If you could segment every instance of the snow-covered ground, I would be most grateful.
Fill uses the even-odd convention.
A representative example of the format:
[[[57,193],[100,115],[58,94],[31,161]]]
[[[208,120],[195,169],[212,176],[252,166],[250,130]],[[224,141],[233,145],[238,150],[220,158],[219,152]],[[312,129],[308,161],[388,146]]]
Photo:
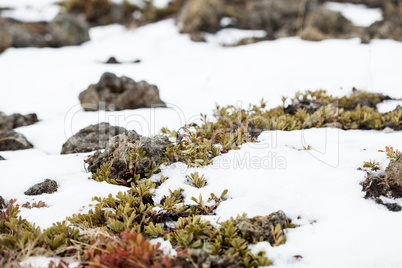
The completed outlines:
[[[340,12],[345,17],[351,21],[356,26],[368,27],[374,22],[382,20],[382,13],[380,8],[368,8],[364,5],[358,4],[345,3],[327,2],[325,5],[326,8],[330,10]]]
[[[75,213],[88,210],[93,196],[106,196],[127,188],[88,180],[83,161],[88,154],[59,155],[63,143],[81,128],[101,121],[135,130],[142,135],[156,135],[163,126],[175,129],[198,118],[200,113],[210,114],[216,103],[223,105],[232,104],[246,108],[249,103],[258,103],[263,97],[271,108],[280,105],[282,96],[292,97],[296,91],[324,89],[335,95],[350,94],[352,87],[402,98],[401,85],[402,44],[391,40],[376,40],[367,45],[361,44],[359,39],[307,42],[295,37],[263,42],[242,47],[224,48],[214,38],[206,43],[193,43],[187,35],[180,35],[172,20],[167,20],[130,31],[118,25],[93,28],[90,33],[92,40],[78,47],[9,49],[0,55],[0,111],[7,113],[37,113],[40,121],[33,125],[16,129],[27,137],[36,147],[31,150],[0,152],[8,160],[0,162],[0,195],[7,199],[16,198],[19,204],[34,200],[44,200],[48,207],[37,209],[22,209],[21,216],[44,228]],[[220,194],[226,188],[230,199],[220,204],[215,219],[224,220],[239,213],[247,212],[248,216],[265,215],[281,209],[301,227],[289,230],[286,244],[273,248],[267,243],[259,243],[253,248],[266,250],[268,257],[273,259],[275,267],[400,267],[402,260],[402,231],[402,214],[390,212],[384,207],[364,199],[359,182],[364,180],[364,172],[356,170],[366,161],[376,159],[383,168],[389,163],[384,154],[377,151],[389,145],[402,150],[401,132],[365,131],[343,131],[335,129],[312,129],[303,131],[281,132],[265,132],[259,136],[260,143],[243,145],[241,149],[216,158],[211,166],[198,169],[188,169],[180,164],[163,168],[162,174],[170,178],[156,192],[156,199],[161,198],[170,189],[184,188],[186,201],[200,193],[207,199],[210,193]],[[168,109],[143,109],[114,112],[84,112],[79,106],[78,95],[107,71],[155,84],[159,87],[161,99],[169,105]],[[27,197],[22,193],[32,185],[47,178],[54,179],[60,185],[55,194]],[[185,175],[196,171],[205,174],[209,186],[197,190],[185,184]],[[103,64],[111,55],[126,63],[141,58],[141,63],[127,63],[116,65]],[[388,102],[382,109],[391,111],[399,102]],[[312,150],[297,150],[310,145]],[[295,255],[302,255],[302,259],[296,262]],[[1,7],[8,1],[0,0]]]

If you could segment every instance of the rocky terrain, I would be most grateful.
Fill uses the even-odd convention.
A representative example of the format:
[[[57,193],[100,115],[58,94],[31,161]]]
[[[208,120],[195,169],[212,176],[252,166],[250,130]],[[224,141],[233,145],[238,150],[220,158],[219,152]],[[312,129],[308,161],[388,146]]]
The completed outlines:
[[[65,0],[56,2],[39,0],[28,4],[11,1],[0,2],[0,69],[2,74],[0,108],[0,267],[266,267],[337,267],[397,267],[401,264],[402,184],[402,160],[400,136],[402,118],[399,63],[402,59],[402,4],[395,0],[305,0],[188,0],[154,1]],[[357,20],[367,16],[365,23]]]

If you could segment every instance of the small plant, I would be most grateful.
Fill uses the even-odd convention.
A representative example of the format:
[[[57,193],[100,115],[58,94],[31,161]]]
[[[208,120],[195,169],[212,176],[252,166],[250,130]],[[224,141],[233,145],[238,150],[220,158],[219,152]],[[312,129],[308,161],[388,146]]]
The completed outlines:
[[[364,161],[363,167],[365,168],[369,168],[373,171],[376,171],[380,169],[379,164],[379,162],[374,161],[376,160],[371,161],[371,160],[368,162]]]
[[[385,151],[383,150],[377,150],[380,152],[385,152],[387,157],[387,158],[392,159],[397,158],[397,156],[401,154],[401,151],[397,150],[394,150],[392,146],[387,146],[385,147]]]
[[[192,174],[186,176],[187,180],[188,181],[192,184],[191,185],[197,188],[202,188],[206,186],[208,184],[203,174],[200,178],[198,171],[194,173],[190,173]]]
[[[213,193],[210,194],[210,198],[206,201],[210,202],[213,201],[216,203],[216,206],[220,206],[218,205],[223,201],[227,200],[228,199],[224,196],[229,192],[227,191],[229,190],[225,189],[220,196],[221,197],[218,197]]]
[[[137,268],[146,267],[155,268],[170,267],[170,262],[168,258],[163,256],[163,252],[159,249],[159,245],[154,246],[140,234],[133,231],[129,232],[123,232],[116,236],[112,234],[99,234],[95,239],[91,240],[90,245],[87,246],[84,253],[84,267],[94,267],[99,268],[104,267]]]
[[[202,199],[202,195],[200,194],[198,199],[194,197],[191,197],[191,200],[198,204],[197,205],[196,208],[200,211],[202,215],[214,215],[213,210],[216,209],[216,205],[206,206],[203,200]]]
[[[45,207],[46,206],[45,202],[41,201],[37,201],[39,202],[37,204],[35,200],[32,204],[29,202],[27,202],[21,205],[21,207],[28,208],[28,209],[37,208]]]
[[[275,247],[284,244],[286,241],[286,237],[283,232],[280,224],[278,224],[274,227],[275,226],[271,225],[271,233],[273,237],[274,242],[273,245]]]
[[[310,150],[313,148],[309,145],[307,146],[303,146],[303,150]]]

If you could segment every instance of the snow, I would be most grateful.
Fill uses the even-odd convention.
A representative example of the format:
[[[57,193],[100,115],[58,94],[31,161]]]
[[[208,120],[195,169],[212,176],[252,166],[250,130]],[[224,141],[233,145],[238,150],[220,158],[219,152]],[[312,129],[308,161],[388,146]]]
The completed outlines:
[[[394,110],[398,105],[402,106],[402,100],[386,100],[388,101],[384,101],[377,106],[379,112],[384,113]]]
[[[241,40],[247,38],[262,38],[266,36],[266,32],[263,30],[245,30],[241,29],[227,28],[228,29],[223,29],[219,31],[215,34],[206,34],[206,38],[207,42],[219,45],[224,45],[228,46],[230,45],[234,45],[240,41]]]
[[[0,0],[0,8],[10,8],[9,10],[5,10],[0,13],[2,17],[7,17],[26,22],[51,21],[60,11],[60,6],[57,5],[55,0],[37,0],[33,1],[27,0]]]
[[[366,46],[357,39],[316,42],[303,41],[298,38],[286,38],[238,47],[220,47],[220,33],[205,43],[193,43],[187,35],[180,35],[172,20],[167,20],[129,31],[118,25],[104,26],[91,29],[91,41],[77,47],[51,48],[10,48],[0,55],[0,110],[6,113],[37,113],[40,121],[34,125],[18,128],[36,147],[30,150],[0,152],[8,160],[0,162],[0,195],[6,199],[17,198],[17,204],[42,200],[47,204],[45,208],[21,209],[21,216],[41,227],[46,228],[72,214],[90,209],[91,197],[113,195],[127,188],[88,180],[90,173],[85,172],[84,159],[91,153],[83,154],[59,155],[63,143],[81,128],[103,121],[135,130],[142,135],[155,135],[164,126],[175,129],[199,118],[199,113],[210,114],[216,103],[247,108],[249,103],[258,103],[264,97],[269,108],[280,105],[282,96],[292,97],[296,91],[324,89],[335,95],[348,95],[353,87],[401,98],[400,86],[402,82],[399,68],[395,68],[395,62],[402,62],[402,44],[391,40],[375,40]],[[185,201],[191,205],[191,197],[207,199],[212,192],[218,195],[228,188],[228,199],[218,207],[216,216],[207,218],[213,221],[221,221],[245,212],[250,216],[265,215],[281,209],[301,227],[289,230],[286,244],[273,248],[267,242],[252,246],[253,250],[265,250],[276,267],[399,267],[401,262],[402,214],[392,212],[370,200],[364,200],[359,183],[365,179],[365,173],[356,169],[363,166],[363,161],[377,160],[384,169],[390,161],[378,150],[390,145],[402,150],[400,133],[395,131],[346,131],[335,129],[311,129],[301,131],[266,131],[259,136],[259,143],[243,145],[240,150],[230,152],[214,159],[213,164],[205,168],[191,169],[180,163],[162,169],[162,174],[170,178],[156,190],[156,201],[171,190],[183,188]],[[161,97],[170,108],[143,109],[109,112],[85,112],[79,107],[78,95],[107,71],[158,85]],[[31,186],[48,178],[56,180],[59,186],[57,193],[31,197],[22,194]],[[187,184],[186,175],[197,171],[205,176],[209,184],[205,188],[197,189]],[[14,1],[1,1],[1,6],[15,4],[22,8],[33,1]],[[103,64],[111,55],[126,63],[115,65]],[[381,109],[392,110],[398,103],[387,102]],[[232,31],[234,39],[243,37],[246,32]],[[157,239],[164,249],[169,251],[169,244]],[[127,63],[140,58],[142,63]],[[310,145],[312,150],[298,150]],[[44,262],[39,260],[35,265],[41,266]],[[51,1],[34,1],[45,4]]]
[[[348,19],[356,26],[368,27],[374,22],[382,20],[382,12],[380,8],[367,8],[367,6],[361,4],[341,3],[332,2],[328,2],[324,4],[326,8],[333,11],[340,12],[344,17]]]

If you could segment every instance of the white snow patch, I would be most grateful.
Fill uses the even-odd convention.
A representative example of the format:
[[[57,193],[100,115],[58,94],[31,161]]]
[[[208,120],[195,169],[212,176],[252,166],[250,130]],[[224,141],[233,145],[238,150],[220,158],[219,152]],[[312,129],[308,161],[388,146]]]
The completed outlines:
[[[172,1],[170,0],[153,0],[153,2],[152,2],[155,7],[160,8],[164,8],[168,6],[168,4]]]
[[[47,21],[48,22],[54,19],[56,16],[60,11],[60,7],[56,5],[48,5],[50,6],[45,6],[38,9],[31,7],[16,9],[5,10],[0,13],[2,17],[6,17],[15,19],[20,21],[29,22]]]
[[[367,8],[367,6],[359,4],[343,3],[332,2],[328,2],[324,4],[327,9],[341,13],[344,17],[348,19],[356,26],[368,27],[374,22],[382,20],[382,12],[380,8]]]
[[[228,29],[223,29],[214,34],[212,34],[206,33],[205,37],[207,41],[213,44],[218,45],[225,45],[227,46],[234,45],[240,41],[241,40],[247,38],[262,38],[266,36],[266,32],[263,30],[247,30],[231,28],[226,28]]]
[[[394,110],[398,105],[401,106],[402,106],[402,100],[387,100],[380,103],[377,106],[378,111],[381,113],[386,113]]]
[[[159,249],[161,249],[165,255],[176,256],[177,254],[176,250],[174,250],[170,242],[171,241],[165,240],[162,238],[156,238],[158,239],[154,239],[150,240],[151,244],[155,245],[159,244]]]

